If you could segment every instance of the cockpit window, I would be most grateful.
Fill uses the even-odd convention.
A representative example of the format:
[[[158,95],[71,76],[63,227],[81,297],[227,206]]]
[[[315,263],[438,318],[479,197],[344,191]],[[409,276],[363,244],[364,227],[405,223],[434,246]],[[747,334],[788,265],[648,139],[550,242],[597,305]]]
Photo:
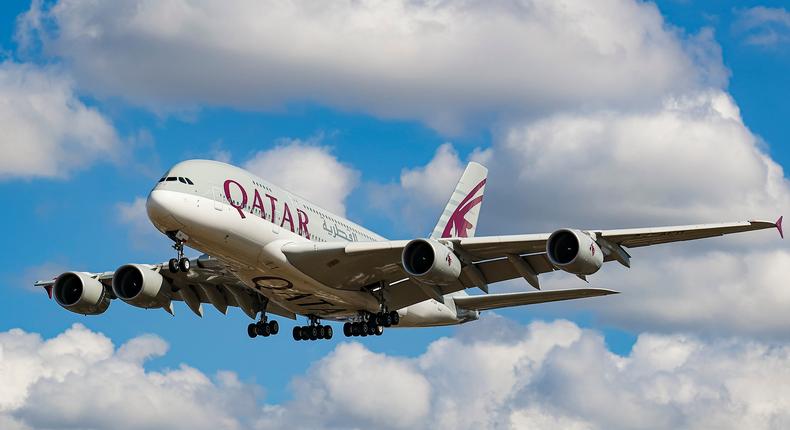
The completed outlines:
[[[194,185],[194,184],[189,178],[185,178],[186,182],[190,185]]]
[[[178,179],[175,177],[168,177],[167,176],[166,181],[170,182],[175,181]]]
[[[166,180],[166,177],[162,177],[158,182],[160,183]]]
[[[186,184],[186,182],[184,178],[182,177],[178,177],[178,181],[182,183]]]

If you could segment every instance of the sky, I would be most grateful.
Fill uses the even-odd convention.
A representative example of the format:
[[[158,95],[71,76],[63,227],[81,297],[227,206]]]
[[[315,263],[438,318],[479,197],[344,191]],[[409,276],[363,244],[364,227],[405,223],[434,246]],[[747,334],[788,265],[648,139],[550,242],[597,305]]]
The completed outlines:
[[[246,428],[571,428],[575,429],[694,428],[787,428],[790,423],[790,252],[775,230],[634,250],[631,270],[612,263],[590,278],[590,286],[622,291],[616,296],[487,312],[480,321],[449,328],[388,330],[383,337],[295,343],[288,335],[293,322],[280,319],[283,335],[250,341],[245,332],[249,319],[236,308],[224,316],[209,308],[202,319],[176,304],[175,316],[116,302],[101,316],[85,317],[62,310],[32,283],[68,270],[111,271],[126,263],[162,263],[172,256],[169,242],[150,225],[144,211],[145,196],[167,167],[187,158],[209,158],[236,164],[395,240],[428,235],[468,161],[482,162],[490,171],[477,235],[548,232],[561,227],[621,228],[778,218],[790,208],[790,187],[783,169],[789,163],[790,7],[782,2],[575,0],[418,1],[414,0],[292,1],[59,0],[0,2],[0,191],[4,198],[0,320],[0,429]],[[543,288],[578,288],[588,285],[571,274],[555,273],[541,276]],[[529,291],[526,281],[493,284],[491,292]]]

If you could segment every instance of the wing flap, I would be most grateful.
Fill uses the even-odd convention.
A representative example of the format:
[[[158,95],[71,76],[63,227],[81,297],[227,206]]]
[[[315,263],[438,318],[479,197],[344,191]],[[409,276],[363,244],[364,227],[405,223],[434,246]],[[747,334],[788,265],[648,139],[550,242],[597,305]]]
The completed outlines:
[[[494,294],[453,297],[456,307],[460,307],[465,309],[482,311],[503,308],[551,302],[618,294],[619,292],[613,290],[589,288],[571,289],[516,293]]]

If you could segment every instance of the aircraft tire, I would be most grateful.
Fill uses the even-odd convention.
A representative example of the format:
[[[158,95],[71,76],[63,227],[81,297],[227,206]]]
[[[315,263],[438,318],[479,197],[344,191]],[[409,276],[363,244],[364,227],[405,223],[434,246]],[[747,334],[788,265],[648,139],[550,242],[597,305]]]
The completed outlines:
[[[190,272],[191,264],[188,258],[184,257],[185,258],[181,258],[178,262],[178,269],[182,272],[186,273]]]
[[[169,260],[168,264],[168,268],[171,273],[177,273],[179,269],[178,264],[178,260],[174,258],[173,258]]]
[[[345,322],[343,326],[343,334],[347,337],[351,337],[352,335],[352,323],[348,322]]]
[[[256,326],[256,324],[252,323],[248,325],[247,330],[248,335],[250,338],[254,338],[257,337]]]
[[[277,335],[279,332],[279,323],[275,320],[271,320],[268,324],[271,335]]]
[[[331,326],[327,325],[325,328],[324,338],[327,340],[328,340],[332,339],[333,335],[333,329]]]
[[[390,315],[391,324],[394,325],[398,325],[400,320],[400,317],[397,311],[392,311],[388,314]]]

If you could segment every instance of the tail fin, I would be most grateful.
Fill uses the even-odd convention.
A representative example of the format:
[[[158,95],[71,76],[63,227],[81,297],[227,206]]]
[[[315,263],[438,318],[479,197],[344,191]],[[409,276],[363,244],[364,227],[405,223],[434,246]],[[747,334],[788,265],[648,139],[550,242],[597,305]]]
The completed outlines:
[[[433,238],[470,237],[474,237],[483,196],[488,171],[486,167],[474,162],[470,162],[467,167],[448,202],[431,236]]]

